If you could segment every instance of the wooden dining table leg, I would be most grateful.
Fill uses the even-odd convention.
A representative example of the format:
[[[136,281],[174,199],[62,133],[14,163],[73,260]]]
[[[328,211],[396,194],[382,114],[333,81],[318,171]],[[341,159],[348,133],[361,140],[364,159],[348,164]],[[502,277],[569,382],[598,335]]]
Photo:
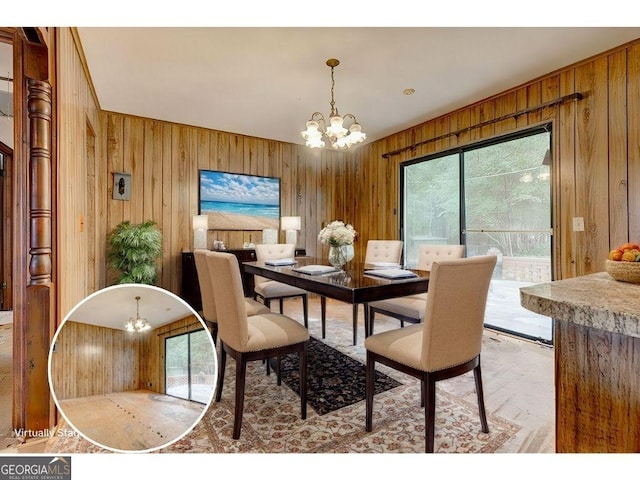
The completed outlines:
[[[320,297],[321,311],[321,322],[322,338],[325,339],[326,333],[326,299],[325,295]]]
[[[356,345],[357,341],[357,327],[358,309],[359,305],[355,302],[353,305],[353,345]]]

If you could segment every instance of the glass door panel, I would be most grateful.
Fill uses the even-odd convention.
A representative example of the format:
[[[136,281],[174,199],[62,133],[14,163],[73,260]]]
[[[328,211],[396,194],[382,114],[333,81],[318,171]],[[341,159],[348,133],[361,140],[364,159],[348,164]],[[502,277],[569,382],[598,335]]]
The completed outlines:
[[[467,257],[490,253],[498,255],[498,263],[494,272],[487,306],[486,325],[548,342],[552,340],[552,324],[551,319],[533,313],[520,307],[519,288],[531,284],[551,281],[551,198],[549,162],[550,133],[545,132],[464,152],[464,235]]]
[[[215,381],[215,354],[208,333],[204,329],[165,339],[165,394],[206,404],[212,397]]]
[[[417,266],[417,252],[419,244],[460,244],[460,196],[459,189],[460,181],[458,153],[406,166],[403,171],[404,184],[403,221],[403,232],[405,264],[410,267]]]

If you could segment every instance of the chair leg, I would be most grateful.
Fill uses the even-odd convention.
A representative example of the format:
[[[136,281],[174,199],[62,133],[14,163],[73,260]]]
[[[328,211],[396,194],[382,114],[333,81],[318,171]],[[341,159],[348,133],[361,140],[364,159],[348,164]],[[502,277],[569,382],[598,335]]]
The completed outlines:
[[[218,375],[216,389],[215,402],[220,402],[222,393],[226,363],[226,352],[224,351],[224,347],[221,340],[221,343],[218,355]]]
[[[306,420],[307,412],[307,346],[306,341],[303,347],[299,354],[299,371],[300,387],[299,385],[301,404],[301,418]]]
[[[370,334],[370,327],[369,308],[368,303],[364,303],[363,306],[364,310],[364,314],[365,338],[369,336]]]
[[[277,356],[276,359],[276,365],[277,385],[280,386],[281,386],[281,356]]]
[[[217,323],[213,323],[211,329],[211,335],[214,346],[217,344],[218,325]]]
[[[303,308],[303,313],[304,325],[308,330],[308,299],[306,294],[302,296]]]
[[[425,407],[425,453],[433,453],[434,449],[435,417],[435,396],[436,392],[435,377],[426,373],[423,376],[422,384],[424,385],[423,394],[423,400]]]
[[[322,338],[324,339],[326,336],[326,297],[322,296],[321,296],[320,300],[321,308],[321,320]]]
[[[473,370],[474,374],[477,396],[478,398],[479,412],[481,424],[481,431],[488,434],[489,430],[486,415],[483,392],[481,372],[480,363],[478,365]]]
[[[374,329],[374,324],[375,312],[373,308],[371,307],[369,307],[369,328],[370,330],[369,335],[373,335]]]
[[[366,382],[365,386],[366,408],[366,420],[365,429],[368,433],[372,431],[372,423],[373,401],[374,393],[375,371],[375,361],[367,351],[366,366]]]
[[[239,439],[241,430],[243,410],[245,386],[246,366],[246,361],[242,354],[237,362],[236,369],[236,384],[235,407],[234,420],[233,435],[232,439]]]

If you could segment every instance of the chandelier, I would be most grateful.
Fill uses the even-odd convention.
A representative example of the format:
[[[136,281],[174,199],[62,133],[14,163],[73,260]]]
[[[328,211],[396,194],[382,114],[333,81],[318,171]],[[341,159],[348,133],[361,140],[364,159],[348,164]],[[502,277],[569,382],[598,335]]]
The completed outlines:
[[[334,149],[346,149],[366,139],[366,134],[362,132],[361,127],[357,122],[356,117],[351,114],[339,115],[338,110],[335,106],[334,95],[334,88],[335,84],[334,75],[334,68],[340,64],[339,60],[335,59],[329,59],[325,62],[331,69],[331,110],[328,125],[323,115],[319,111],[312,114],[310,119],[306,124],[306,130],[301,133],[306,142],[307,146],[313,148],[320,148],[325,146],[325,142],[323,136],[327,137]],[[348,119],[352,122],[349,129],[345,128],[344,122]],[[319,129],[322,125],[322,131]]]
[[[152,328],[146,319],[140,317],[139,312],[139,304],[140,296],[136,296],[135,299],[137,303],[136,312],[136,318],[129,318],[125,325],[126,332],[138,333],[142,333]]]

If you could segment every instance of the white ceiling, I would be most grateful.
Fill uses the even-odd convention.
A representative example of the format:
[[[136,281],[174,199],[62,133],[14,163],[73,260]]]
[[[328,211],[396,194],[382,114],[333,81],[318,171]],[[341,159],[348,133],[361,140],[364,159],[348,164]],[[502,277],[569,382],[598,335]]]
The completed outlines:
[[[67,316],[65,320],[122,330],[129,317],[136,317],[136,296],[140,296],[139,309],[140,316],[147,319],[154,329],[195,313],[183,300],[171,293],[154,286],[128,284],[112,286],[94,293],[79,303]]]
[[[79,33],[101,108],[106,110],[299,144],[303,143],[300,133],[311,114],[317,110],[327,116],[330,110],[330,69],[325,63],[328,58],[338,58],[341,63],[335,70],[335,102],[340,114],[353,113],[368,136],[367,142],[376,140],[495,94],[640,37],[640,27],[337,27],[183,27],[78,27]],[[405,88],[416,89],[412,96],[402,95]]]

